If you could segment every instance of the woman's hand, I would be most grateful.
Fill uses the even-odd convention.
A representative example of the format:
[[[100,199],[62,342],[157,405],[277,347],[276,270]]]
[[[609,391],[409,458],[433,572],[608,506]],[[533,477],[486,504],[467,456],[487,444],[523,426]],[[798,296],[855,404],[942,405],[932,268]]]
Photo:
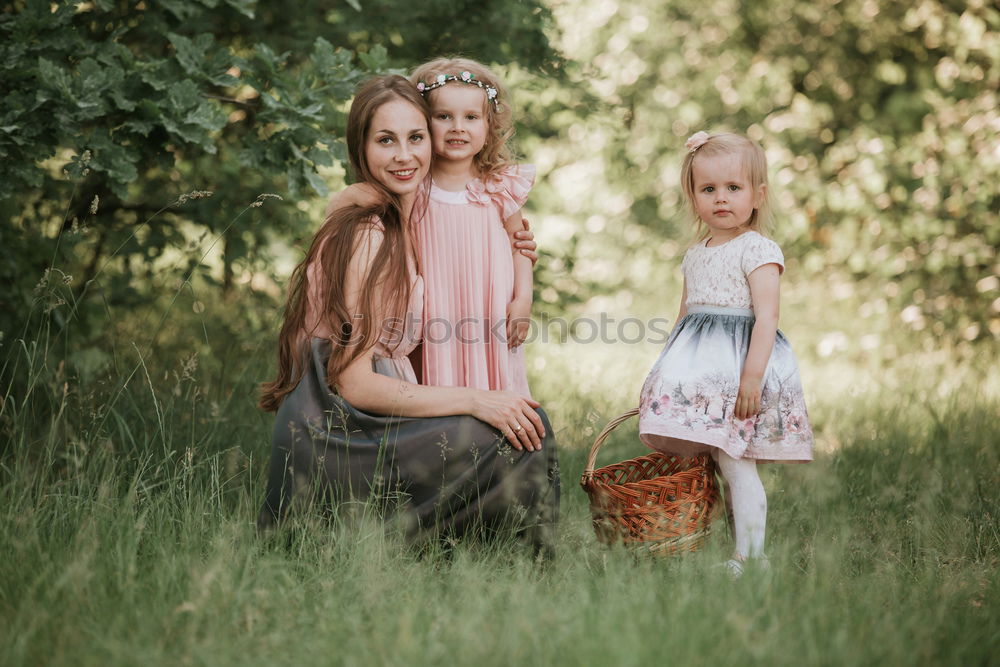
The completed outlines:
[[[760,400],[761,396],[761,387],[762,381],[760,377],[745,375],[741,377],[739,389],[734,410],[734,416],[739,420],[746,420],[755,417],[759,412],[761,408]]]
[[[507,341],[508,347],[512,349],[517,347],[524,343],[530,329],[531,303],[531,299],[514,299],[508,304],[506,325]]]
[[[499,430],[516,450],[541,451],[541,440],[545,435],[543,423],[535,409],[541,404],[509,391],[470,390],[475,392],[471,414],[478,419],[487,423]]]
[[[530,259],[533,265],[537,263],[538,257],[536,251],[537,245],[534,241],[534,234],[530,229],[528,220],[522,217],[522,222],[524,229],[514,233],[515,240],[513,245],[521,254]]]

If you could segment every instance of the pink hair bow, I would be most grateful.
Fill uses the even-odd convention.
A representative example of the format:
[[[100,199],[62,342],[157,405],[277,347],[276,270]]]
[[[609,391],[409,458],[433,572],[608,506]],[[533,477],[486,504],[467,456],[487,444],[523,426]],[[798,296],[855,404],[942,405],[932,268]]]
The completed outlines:
[[[708,141],[710,137],[710,135],[704,131],[699,131],[689,137],[684,146],[692,153],[694,152]]]

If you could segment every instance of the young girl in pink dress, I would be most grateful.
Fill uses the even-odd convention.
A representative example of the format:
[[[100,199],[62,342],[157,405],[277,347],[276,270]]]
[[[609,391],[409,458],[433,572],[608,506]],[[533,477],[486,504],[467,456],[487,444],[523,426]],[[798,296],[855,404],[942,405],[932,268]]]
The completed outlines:
[[[460,58],[439,58],[418,67],[410,78],[431,105],[431,134],[434,152],[426,215],[414,215],[414,229],[425,285],[425,319],[422,364],[423,383],[435,386],[461,386],[492,390],[508,390],[530,398],[522,344],[528,331],[532,296],[532,261],[512,249],[513,234],[523,228],[520,211],[534,182],[535,167],[515,164],[508,142],[513,133],[509,98],[495,74],[478,62]]]
[[[725,564],[733,575],[739,575],[747,558],[763,559],[767,501],[757,469],[757,462],[804,462],[812,459],[812,436],[795,358],[786,337],[778,330],[779,278],[784,269],[782,250],[764,235],[770,218],[766,159],[761,146],[740,135],[698,133],[689,138],[680,182],[702,236],[688,251],[683,259],[684,287],[677,323],[643,387],[640,402],[640,438],[651,448],[686,456],[711,451],[727,484],[732,505],[735,540],[734,557]]]

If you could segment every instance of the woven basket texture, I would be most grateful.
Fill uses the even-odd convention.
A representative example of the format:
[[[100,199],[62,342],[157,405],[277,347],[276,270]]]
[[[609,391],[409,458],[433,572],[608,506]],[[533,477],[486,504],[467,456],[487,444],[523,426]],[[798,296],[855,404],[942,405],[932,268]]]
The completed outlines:
[[[639,550],[659,555],[667,555],[699,548],[708,534],[714,505],[718,495],[714,462],[708,454],[688,458],[656,452],[594,469],[597,453],[613,429],[639,412],[633,409],[611,421],[595,441],[580,484],[589,496],[593,524],[598,540],[607,544],[621,542]]]

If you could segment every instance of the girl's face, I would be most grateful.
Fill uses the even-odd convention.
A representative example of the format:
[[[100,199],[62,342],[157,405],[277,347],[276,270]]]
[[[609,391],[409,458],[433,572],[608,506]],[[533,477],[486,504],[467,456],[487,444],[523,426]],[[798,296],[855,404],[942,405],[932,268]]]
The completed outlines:
[[[473,159],[485,146],[489,130],[486,112],[486,93],[478,87],[454,82],[431,92],[430,101],[432,110],[431,131],[435,158],[450,161],[471,163]]]
[[[369,173],[390,191],[401,197],[414,194],[419,185],[426,175],[431,162],[431,145],[426,119],[422,112],[410,102],[397,98],[385,103],[377,109],[372,119],[365,144],[365,155]]]
[[[695,209],[699,217],[711,229],[713,238],[732,238],[743,231],[766,191],[766,185],[762,184],[756,191],[752,188],[740,155],[719,155],[709,156],[697,155],[692,164],[692,171]]]

